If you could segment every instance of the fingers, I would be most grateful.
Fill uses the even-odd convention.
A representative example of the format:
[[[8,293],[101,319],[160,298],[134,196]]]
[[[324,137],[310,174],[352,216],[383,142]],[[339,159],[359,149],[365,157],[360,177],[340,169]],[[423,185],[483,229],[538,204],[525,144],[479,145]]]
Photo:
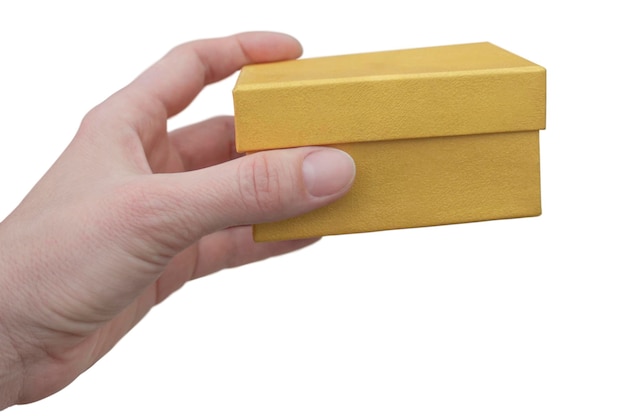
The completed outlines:
[[[233,120],[233,116],[223,116],[210,119],[188,126],[175,130],[169,134],[170,142],[176,149],[181,158],[185,171],[195,170],[219,164],[241,156],[235,149],[235,137]]]
[[[141,198],[125,199],[132,202],[133,207],[121,207],[122,212],[133,212],[132,220],[141,228],[141,235],[149,236],[162,247],[157,250],[169,250],[173,255],[208,234],[233,226],[253,224],[281,220],[308,212],[338,199],[349,190],[355,175],[355,165],[349,155],[337,149],[320,147],[308,147],[260,152],[205,169],[174,174],[163,174],[146,178],[141,187]]]
[[[204,237],[199,243],[196,266],[192,278],[198,278],[226,268],[232,268],[294,251],[310,245],[319,239],[309,239],[285,241],[257,243],[253,241],[251,229],[248,225],[226,229]]]
[[[127,114],[138,119],[133,120],[135,127],[148,129],[155,124],[149,120],[164,120],[178,113],[188,106],[197,95],[206,85],[223,79],[248,64],[298,58],[302,51],[300,44],[293,38],[282,34],[266,32],[249,32],[222,38],[193,41],[174,48],[159,61],[143,73],[130,84],[108,100],[108,104],[114,107],[124,106]]]
[[[291,252],[307,246],[319,240],[318,238],[287,241],[257,243],[253,241],[251,227],[246,226],[225,229],[203,237],[199,242],[178,254],[171,260],[154,285],[152,289],[148,290],[154,303],[158,304],[183,286],[187,281],[213,273],[223,269],[235,267]]]
[[[190,42],[173,49],[162,59],[137,78],[128,88],[127,94],[132,95],[137,93],[149,96],[155,105],[163,107],[169,117],[178,113],[190,103],[205,85],[218,81],[230,75],[247,64],[298,58],[302,52],[300,44],[294,39],[286,35],[266,32],[250,32],[223,38]]]
[[[155,171],[161,171],[160,166],[167,165],[170,145],[167,140],[167,119],[187,107],[205,85],[223,79],[247,64],[298,58],[302,51],[300,44],[294,39],[286,35],[267,32],[250,32],[223,38],[193,41],[176,47],[127,86],[93,109],[85,118],[78,135],[79,142],[87,141],[90,147],[95,142],[116,164],[116,171],[130,169],[135,172],[145,173],[156,167]],[[199,166],[207,165],[201,162]]]

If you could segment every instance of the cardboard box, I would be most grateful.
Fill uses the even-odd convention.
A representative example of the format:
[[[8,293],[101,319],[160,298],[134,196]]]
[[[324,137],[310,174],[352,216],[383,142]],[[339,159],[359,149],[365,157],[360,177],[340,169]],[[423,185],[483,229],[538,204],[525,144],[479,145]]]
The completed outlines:
[[[255,240],[275,240],[531,216],[541,214],[538,130],[545,128],[546,76],[544,68],[489,43],[468,44],[308,59],[246,66],[242,70],[233,92],[237,151],[244,152],[312,145],[331,146],[345,150],[354,158],[357,170],[354,186],[344,198],[328,206],[302,216],[278,222],[254,225]]]

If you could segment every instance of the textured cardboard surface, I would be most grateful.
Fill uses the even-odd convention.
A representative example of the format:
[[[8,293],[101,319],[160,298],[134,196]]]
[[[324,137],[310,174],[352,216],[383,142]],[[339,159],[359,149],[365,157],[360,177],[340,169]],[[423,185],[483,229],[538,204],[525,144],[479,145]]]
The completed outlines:
[[[285,221],[254,226],[255,240],[275,240],[530,216],[541,214],[538,130],[545,128],[546,77],[544,68],[488,43],[480,43],[321,58],[249,66],[243,69],[233,92],[237,149],[241,152],[310,145],[329,145],[345,150],[354,158],[357,168],[355,184],[347,196],[325,208]]]
[[[426,137],[537,130],[545,128],[545,69],[489,43],[470,44],[310,59],[247,66],[243,68],[233,92],[238,152],[276,148]]]
[[[357,175],[350,193],[337,202],[302,216],[275,223],[254,225],[255,240],[278,240],[347,233],[448,224],[496,219],[535,216],[541,214],[538,131],[450,137],[358,143],[336,146],[350,153],[357,165]]]

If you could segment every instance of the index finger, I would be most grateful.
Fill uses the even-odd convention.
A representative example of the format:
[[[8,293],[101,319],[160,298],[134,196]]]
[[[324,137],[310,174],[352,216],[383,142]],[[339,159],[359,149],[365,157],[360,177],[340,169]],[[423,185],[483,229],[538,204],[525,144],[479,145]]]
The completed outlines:
[[[223,79],[248,64],[293,59],[301,56],[302,48],[298,41],[288,35],[270,32],[248,32],[221,38],[199,40],[186,43],[174,48],[160,60],[144,72],[131,83],[108,100],[114,108],[125,111],[126,116],[136,117],[140,115],[167,119],[185,109],[206,85]]]
[[[223,79],[248,64],[298,58],[302,52],[300,44],[292,37],[282,34],[267,32],[249,32],[222,38],[193,41],[174,48],[163,58],[137,78],[128,88],[131,94],[138,90],[143,90],[166,109],[168,118],[184,109],[206,85]]]

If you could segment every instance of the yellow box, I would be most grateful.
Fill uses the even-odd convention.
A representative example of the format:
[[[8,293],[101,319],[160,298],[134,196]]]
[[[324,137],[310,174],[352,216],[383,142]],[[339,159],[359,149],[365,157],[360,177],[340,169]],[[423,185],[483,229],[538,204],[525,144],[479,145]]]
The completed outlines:
[[[546,75],[544,68],[489,43],[468,44],[308,59],[246,66],[242,70],[233,92],[237,151],[243,152],[311,145],[325,145],[343,149],[355,159],[357,174],[352,190],[339,201],[305,215],[279,222],[254,225],[255,240],[275,240],[530,216],[541,214],[538,130],[545,128]]]

